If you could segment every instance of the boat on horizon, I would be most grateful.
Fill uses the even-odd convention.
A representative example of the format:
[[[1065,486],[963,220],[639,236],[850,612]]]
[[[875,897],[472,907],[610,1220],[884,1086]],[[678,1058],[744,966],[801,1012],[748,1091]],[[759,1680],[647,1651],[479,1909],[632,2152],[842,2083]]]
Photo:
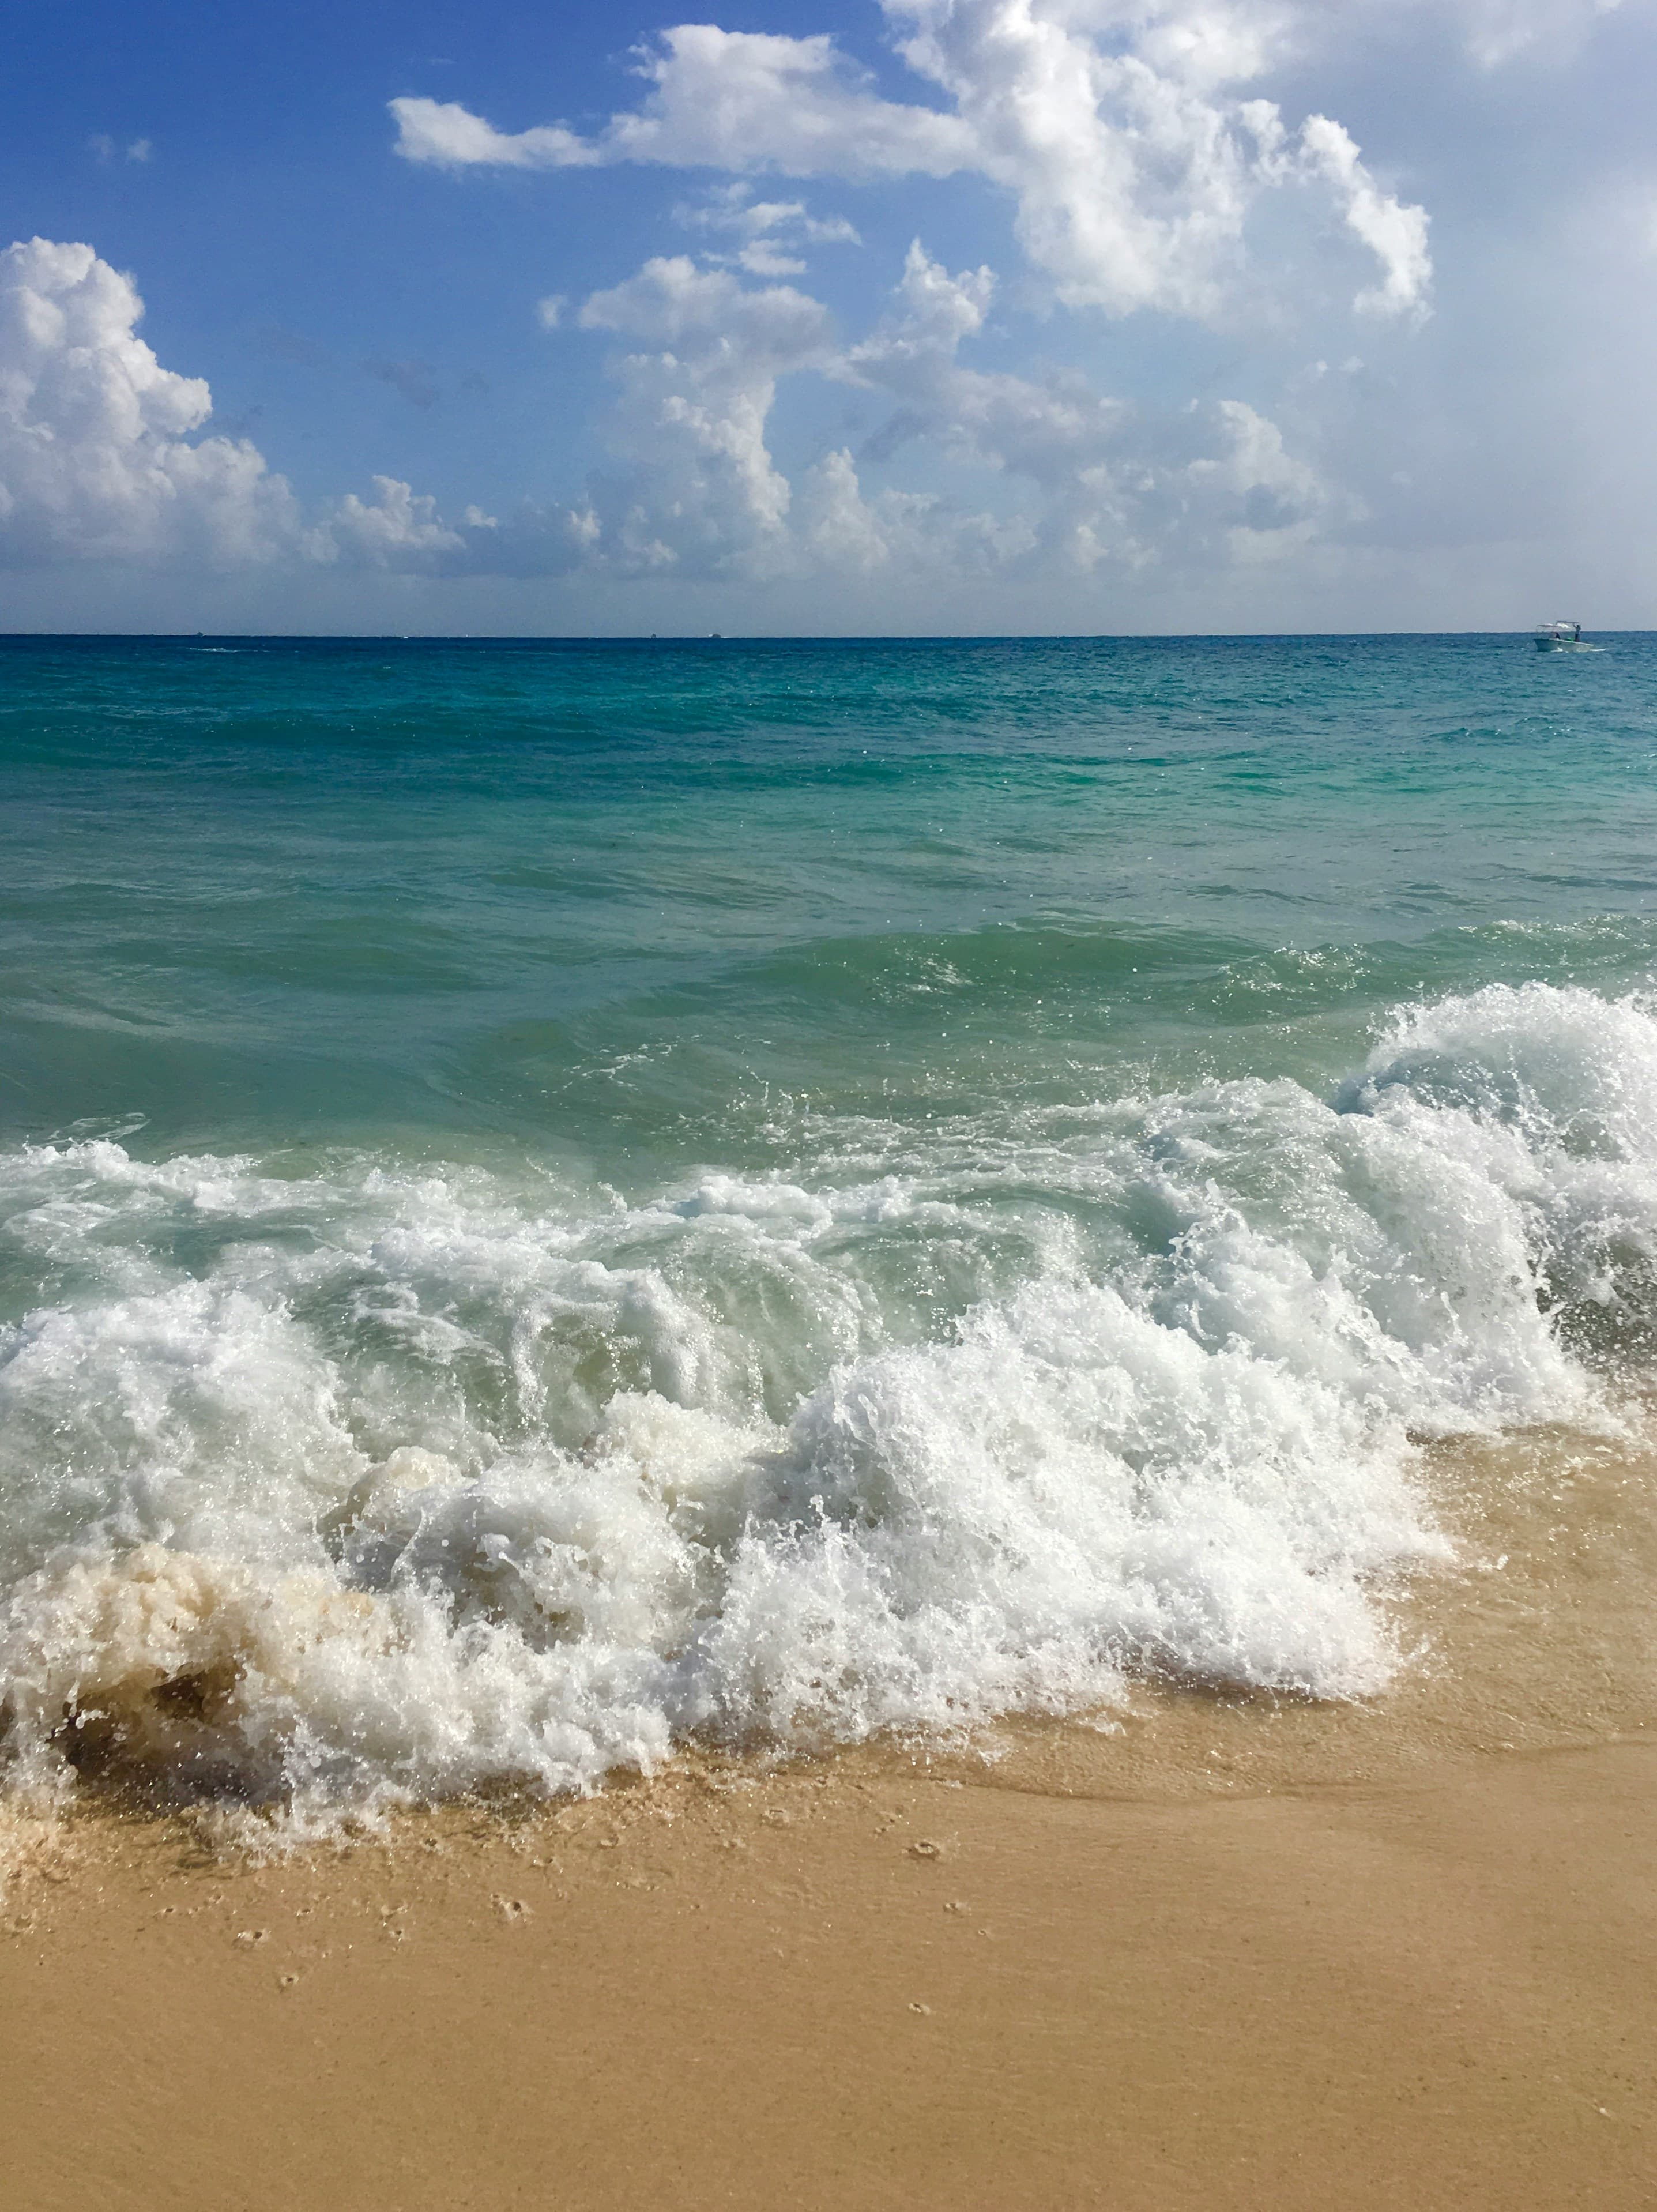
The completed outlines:
[[[1597,649],[1582,642],[1581,621],[1568,620],[1539,623],[1533,635],[1538,650],[1546,652],[1591,652]]]

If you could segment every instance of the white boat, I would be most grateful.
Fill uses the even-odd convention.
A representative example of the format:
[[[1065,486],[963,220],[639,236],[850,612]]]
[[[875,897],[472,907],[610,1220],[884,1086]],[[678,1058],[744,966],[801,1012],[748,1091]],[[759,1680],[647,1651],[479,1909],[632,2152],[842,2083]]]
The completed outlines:
[[[1584,643],[1581,637],[1581,623],[1576,621],[1555,621],[1538,624],[1534,634],[1535,642],[1539,650],[1548,652],[1590,652],[1596,649]]]

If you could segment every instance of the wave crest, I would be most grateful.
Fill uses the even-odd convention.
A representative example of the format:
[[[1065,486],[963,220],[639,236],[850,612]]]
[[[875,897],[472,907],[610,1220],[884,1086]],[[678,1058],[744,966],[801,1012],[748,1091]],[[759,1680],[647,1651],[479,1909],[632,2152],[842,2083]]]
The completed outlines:
[[[1401,1011],[1359,1073],[1325,1099],[1290,1081],[1217,1083],[1179,1094],[891,1132],[836,1127],[773,1178],[714,1169],[634,1202],[537,1178],[360,1158],[294,1180],[240,1158],[142,1162],[112,1139],[29,1149],[0,1163],[7,1268],[35,1293],[0,1343],[5,1717],[14,1775],[39,1778],[113,1762],[177,1788],[359,1808],[515,1780],[550,1790],[594,1789],[616,1767],[650,1768],[693,1734],[792,1748],[895,1730],[957,1729],[1011,1708],[1071,1711],[1109,1701],[1136,1673],[1250,1684],[1325,1698],[1372,1694],[1399,1664],[1384,1601],[1393,1577],[1448,1554],[1414,1482],[1415,1436],[1552,1419],[1608,1419],[1607,1364],[1643,1355],[1657,1302],[1657,1023],[1646,1002],[1531,984]]]

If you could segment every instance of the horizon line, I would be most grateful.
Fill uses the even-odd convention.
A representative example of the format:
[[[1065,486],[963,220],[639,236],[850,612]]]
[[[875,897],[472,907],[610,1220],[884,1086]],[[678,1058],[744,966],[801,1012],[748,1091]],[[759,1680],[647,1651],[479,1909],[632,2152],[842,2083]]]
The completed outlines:
[[[0,644],[104,642],[312,644],[643,645],[838,645],[1071,643],[1099,642],[1126,643],[1199,641],[1253,642],[1350,639],[1529,637],[1537,624],[1510,628],[1338,629],[1004,632],[442,632],[181,630],[0,630]],[[1590,635],[1605,637],[1657,635],[1656,626],[1599,629]]]

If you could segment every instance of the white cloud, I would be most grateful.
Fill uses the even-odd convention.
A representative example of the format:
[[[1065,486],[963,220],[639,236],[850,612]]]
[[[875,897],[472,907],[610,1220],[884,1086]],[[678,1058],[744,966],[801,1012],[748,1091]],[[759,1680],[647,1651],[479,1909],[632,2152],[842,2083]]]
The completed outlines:
[[[802,572],[857,577],[887,575],[908,586],[916,580],[957,582],[1005,575],[1038,553],[1041,536],[1030,517],[966,510],[936,494],[887,489],[865,496],[853,455],[844,448],[828,453],[804,475],[800,489],[798,542]]]
[[[673,213],[683,228],[734,235],[739,242],[732,256],[711,258],[732,259],[751,276],[778,277],[802,274],[807,266],[802,249],[820,244],[861,244],[859,233],[844,216],[821,218],[811,216],[803,202],[756,201],[750,186],[739,180],[713,191],[702,203],[680,204]]]
[[[1317,117],[1306,140],[1292,140],[1272,102],[1236,96],[1287,45],[1306,11],[1229,0],[883,0],[908,68],[950,103],[949,110],[879,99],[826,37],[796,39],[681,25],[640,60],[651,88],[640,109],[618,114],[591,138],[556,125],[506,135],[458,104],[407,98],[391,103],[404,158],[449,167],[562,167],[628,161],[847,179],[975,172],[1014,196],[1020,244],[1064,303],[1124,313],[1147,307],[1210,319],[1221,314],[1244,264],[1247,221],[1260,197],[1294,179],[1331,186],[1354,235],[1381,261],[1381,282],[1362,294],[1365,311],[1411,313],[1420,307],[1428,275],[1425,215],[1381,190],[1344,131],[1339,160]]]
[[[632,473],[594,488],[583,562],[621,574],[741,577],[773,582],[816,574],[938,583],[1113,568],[1132,573],[1164,560],[1195,567],[1253,564],[1307,545],[1339,505],[1309,461],[1291,454],[1278,426],[1239,401],[1149,417],[1095,390],[1074,371],[1037,380],[968,367],[959,352],[983,333],[996,283],[987,267],[951,273],[913,244],[889,309],[868,336],[847,349],[833,347],[826,309],[790,287],[746,289],[732,272],[701,269],[687,257],[649,262],[633,279],[587,301],[580,323],[645,343],[610,364],[621,392],[610,440]],[[828,453],[790,483],[768,447],[768,423],[780,379],[811,370],[889,402],[892,412],[858,458],[844,447]],[[880,467],[910,442],[1007,479],[1012,500],[993,509],[968,507],[938,492],[865,487],[860,470]]]
[[[1332,503],[1331,494],[1312,466],[1286,452],[1281,430],[1243,402],[1221,401],[1214,410],[1224,442],[1217,457],[1201,457],[1187,465],[1187,479],[1199,491],[1217,490],[1230,505],[1232,520],[1221,509],[1227,544],[1234,558],[1247,562],[1278,559],[1304,548],[1317,533],[1320,520]]]
[[[871,335],[834,363],[834,374],[893,397],[898,410],[871,447],[882,458],[906,438],[929,440],[952,459],[984,465],[1035,488],[1037,503],[1022,517],[1022,538],[1004,532],[995,542],[999,559],[1092,570],[1107,562],[1133,572],[1164,561],[1194,567],[1278,556],[1308,544],[1340,503],[1309,461],[1290,453],[1278,427],[1239,400],[1157,415],[1136,410],[1096,390],[1073,372],[1041,380],[970,368],[957,360],[959,348],[982,331],[995,285],[988,268],[951,275],[916,242],[910,248],[892,310]],[[822,511],[817,534],[867,567],[895,553],[889,504],[854,508],[855,467],[849,454],[836,457],[816,494]],[[957,562],[962,543],[958,520],[935,513],[931,523],[948,525],[932,557]],[[921,520],[906,505],[898,537],[913,561]],[[980,532],[973,557],[981,563],[987,541]]]
[[[894,309],[868,341],[847,352],[836,348],[827,308],[790,286],[746,287],[731,270],[702,268],[687,256],[653,259],[624,283],[590,297],[578,316],[581,326],[636,343],[613,356],[609,371],[619,391],[607,438],[626,473],[594,484],[578,529],[566,524],[564,543],[578,538],[580,565],[621,576],[797,580],[814,574],[990,575],[1040,551],[1039,520],[967,511],[939,495],[887,489],[866,498],[849,452],[831,452],[790,483],[768,447],[768,424],[782,379],[815,370],[896,400],[908,435],[926,435],[960,455],[988,431],[980,457],[1002,465],[993,433],[1012,451],[1022,395],[1032,414],[1052,403],[1015,379],[975,378],[954,365],[955,347],[980,327],[992,283],[987,270],[954,278],[913,248]]]
[[[909,249],[893,309],[865,340],[850,349],[835,367],[839,377],[884,392],[899,402],[899,410],[880,445],[889,451],[905,436],[926,436],[940,443],[954,458],[1022,475],[1050,490],[1064,487],[1081,470],[1101,460],[1119,434],[1126,410],[1071,373],[1039,382],[1014,374],[973,370],[956,360],[960,345],[982,330],[994,289],[993,273],[986,267],[954,276],[929,258],[917,240]]]
[[[1061,301],[1121,313],[1151,307],[1205,318],[1218,311],[1226,277],[1237,264],[1250,200],[1272,179],[1252,120],[1217,100],[1211,77],[1195,82],[1183,70],[1184,52],[1164,50],[1160,68],[1137,50],[1136,25],[1114,9],[1081,27],[1061,9],[1021,0],[915,0],[901,11],[909,28],[901,49],[912,69],[946,91],[972,132],[982,172],[1017,195],[1017,231],[1029,258],[1053,280]]]
[[[307,550],[313,558],[330,562],[342,560],[362,566],[402,568],[426,567],[446,555],[462,553],[466,541],[459,532],[441,522],[434,498],[416,495],[408,483],[385,476],[374,477],[375,501],[367,504],[353,494],[347,495],[307,539]],[[488,530],[495,526],[472,508],[472,528]]]
[[[1332,507],[1313,467],[1290,455],[1277,427],[1239,402],[1151,419],[1096,391],[1073,370],[1035,379],[970,367],[959,356],[983,335],[996,284],[987,267],[952,273],[913,244],[888,310],[859,342],[841,346],[824,304],[787,284],[747,284],[735,270],[666,256],[586,300],[576,323],[616,342],[608,368],[617,396],[605,429],[617,467],[574,506],[523,507],[501,519],[469,506],[454,522],[403,478],[378,475],[369,497],[348,493],[305,523],[291,490],[247,441],[196,436],[211,412],[207,384],[165,369],[135,333],[143,307],[131,282],[83,247],[37,240],[0,256],[0,558],[138,558],[177,567],[264,564],[420,575],[673,577],[768,583],[823,576],[945,581],[1143,566],[1160,559],[1247,563],[1308,542]],[[769,449],[768,426],[780,381],[813,371],[886,404],[890,412],[862,453],[831,451],[790,480]],[[860,482],[911,443],[1006,480],[1011,499],[986,509],[928,491]],[[762,240],[804,219],[793,203],[725,202]]]
[[[290,487],[248,440],[197,434],[212,414],[208,383],[165,368],[136,331],[144,309],[133,280],[100,258],[89,245],[34,239],[0,252],[0,566],[16,568],[83,559],[219,570],[282,562],[420,570],[469,565],[496,527],[473,509],[458,530],[441,522],[433,501],[393,477],[376,477],[373,501],[347,495],[307,529]]]
[[[1381,283],[1358,293],[1355,304],[1360,312],[1385,316],[1405,314],[1417,318],[1424,313],[1432,278],[1425,211],[1380,191],[1360,159],[1357,147],[1341,125],[1316,115],[1303,126],[1302,145],[1306,164],[1333,185],[1348,227],[1373,251],[1382,269]]]
[[[136,331],[143,307],[133,283],[82,244],[60,244],[37,238],[0,252],[0,559],[10,563],[74,557],[195,559],[217,564],[266,557],[294,542],[298,520],[291,491],[248,441],[215,437],[190,440],[211,414],[208,384],[165,369]]]
[[[584,138],[559,125],[503,134],[460,105],[408,97],[390,103],[399,128],[398,151],[410,160],[458,168],[477,164],[541,169],[636,161],[742,171],[774,167],[793,175],[947,174],[974,164],[970,134],[956,118],[880,99],[824,36],[800,38],[730,32],[707,24],[678,26],[663,33],[659,47],[640,55],[639,71],[652,86],[640,109],[616,115],[595,138]]]
[[[831,349],[831,319],[822,304],[786,285],[748,291],[730,270],[701,269],[687,256],[653,258],[626,283],[592,295],[580,312],[580,325],[642,342],[642,349],[623,352],[611,366],[621,395],[610,425],[611,448],[636,471],[624,515],[606,540],[607,557],[624,567],[721,568],[776,549],[782,541],[792,490],[767,450],[765,428],[779,376],[828,361]]]

